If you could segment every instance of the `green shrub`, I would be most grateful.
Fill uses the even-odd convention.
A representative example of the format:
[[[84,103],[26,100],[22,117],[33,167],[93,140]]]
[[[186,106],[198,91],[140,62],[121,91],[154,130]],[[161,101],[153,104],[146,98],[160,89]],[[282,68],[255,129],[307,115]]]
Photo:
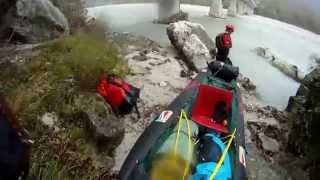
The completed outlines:
[[[84,116],[75,101],[79,94],[89,94],[95,96],[97,83],[103,74],[114,73],[122,77],[126,75],[128,69],[126,64],[120,56],[118,50],[108,43],[103,39],[91,34],[80,33],[75,35],[54,41],[38,48],[35,56],[18,63],[8,64],[4,66],[0,66],[0,92],[3,92],[10,107],[14,112],[21,125],[27,129],[30,133],[35,142],[33,146],[31,178],[38,179],[82,179],[94,177],[99,174],[101,170],[94,168],[83,151],[82,141],[86,139],[88,135],[83,127],[82,121],[88,116]],[[40,121],[42,115],[47,112],[53,112],[58,116],[59,126],[64,129],[62,132],[53,135]],[[50,138],[62,139],[59,145],[52,144]],[[66,167],[69,171],[63,171]],[[77,178],[78,175],[83,177]]]

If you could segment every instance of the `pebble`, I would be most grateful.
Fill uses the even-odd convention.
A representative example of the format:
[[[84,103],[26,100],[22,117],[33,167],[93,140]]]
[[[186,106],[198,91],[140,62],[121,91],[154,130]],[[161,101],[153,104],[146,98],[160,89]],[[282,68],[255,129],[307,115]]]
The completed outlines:
[[[164,81],[160,82],[159,85],[160,87],[164,87],[168,86],[168,83]]]

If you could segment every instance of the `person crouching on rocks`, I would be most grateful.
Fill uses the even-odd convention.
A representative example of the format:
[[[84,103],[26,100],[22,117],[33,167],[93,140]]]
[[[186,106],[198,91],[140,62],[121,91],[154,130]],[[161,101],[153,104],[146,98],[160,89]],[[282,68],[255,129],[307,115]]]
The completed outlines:
[[[232,48],[232,42],[231,35],[234,31],[234,26],[230,24],[227,24],[225,28],[225,32],[220,34],[216,36],[216,46],[218,51],[217,53],[216,60],[224,62],[224,63],[232,65],[232,63],[230,59],[228,57],[230,48]]]

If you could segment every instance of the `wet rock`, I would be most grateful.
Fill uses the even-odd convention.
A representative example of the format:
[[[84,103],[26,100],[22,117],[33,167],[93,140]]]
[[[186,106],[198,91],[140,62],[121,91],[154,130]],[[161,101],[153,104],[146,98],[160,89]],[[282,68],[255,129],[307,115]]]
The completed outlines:
[[[258,137],[261,142],[262,147],[264,151],[268,152],[275,153],[279,152],[280,148],[280,146],[278,142],[274,139],[267,136],[263,133],[259,133]]]
[[[319,89],[320,89],[320,67],[316,69],[306,76],[305,79],[303,79],[302,83],[307,87],[312,90]]]
[[[89,96],[84,94],[78,96],[75,100],[75,104],[79,107],[87,118],[85,118],[86,122],[86,126],[90,132],[94,139],[99,149],[100,149],[106,152],[110,152],[118,146],[121,142],[124,136],[124,125],[123,121],[119,118],[115,117],[112,113],[111,108],[105,103],[103,98],[97,95],[95,96],[93,95]]]
[[[269,48],[268,48],[259,47],[254,50],[257,54],[258,55],[266,59],[271,65],[275,67],[288,76],[299,82],[300,82],[304,79],[305,75],[302,71],[300,71],[298,67],[295,65],[290,64],[281,59],[271,52]]]
[[[69,33],[69,27],[68,22],[63,13],[48,0],[17,0],[15,6],[10,9],[7,14],[4,20],[4,24],[2,25],[2,29],[5,29],[10,32],[13,32],[13,39],[18,41],[25,42],[31,42],[33,43],[42,41],[49,40],[65,35]]]
[[[244,77],[240,79],[240,82],[242,86],[245,90],[250,91],[256,90],[256,87],[253,82],[250,81],[252,80],[248,79],[250,78]]]
[[[210,50],[214,49],[215,46],[212,40],[207,33],[204,28],[201,24],[193,23],[185,21],[170,24],[167,28],[167,34],[173,46],[184,56],[184,60],[191,70],[199,71],[206,66],[206,62],[210,60],[211,58],[210,54]]]
[[[291,112],[304,112],[305,110],[304,106],[306,102],[306,100],[305,96],[293,96],[289,98],[289,100],[288,104],[286,108],[286,111]]]
[[[162,24],[168,24],[177,22],[182,21],[187,21],[189,18],[188,13],[180,11],[180,12],[171,16],[164,18],[165,19],[154,20],[153,23]]]

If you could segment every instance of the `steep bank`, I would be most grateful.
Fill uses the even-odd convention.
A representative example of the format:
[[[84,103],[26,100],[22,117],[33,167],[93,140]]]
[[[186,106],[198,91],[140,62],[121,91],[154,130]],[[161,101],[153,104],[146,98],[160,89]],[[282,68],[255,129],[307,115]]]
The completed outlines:
[[[288,105],[287,110],[290,114],[290,118],[293,122],[292,130],[289,136],[289,145],[288,147],[291,152],[298,156],[302,156],[305,160],[305,167],[309,172],[311,179],[320,179],[319,172],[320,168],[319,164],[320,160],[319,151],[320,150],[319,141],[320,134],[318,130],[320,126],[320,110],[320,68],[318,67],[305,77],[296,95],[296,96],[291,97]]]

